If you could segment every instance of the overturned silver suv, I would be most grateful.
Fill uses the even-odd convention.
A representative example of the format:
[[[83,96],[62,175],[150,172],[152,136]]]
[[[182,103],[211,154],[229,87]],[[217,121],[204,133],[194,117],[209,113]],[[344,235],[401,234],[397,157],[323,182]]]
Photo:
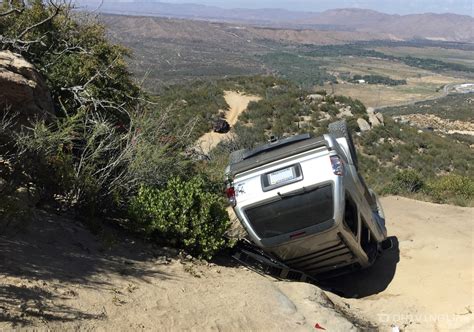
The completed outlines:
[[[329,125],[329,134],[314,138],[307,134],[272,141],[267,144],[251,150],[241,150],[233,152],[230,157],[230,162],[226,170],[227,182],[227,195],[239,220],[247,232],[251,242],[269,256],[291,268],[316,277],[333,275],[370,266],[375,260],[387,235],[382,207],[375,193],[367,187],[358,171],[357,158],[353,142],[345,121],[339,121]]]

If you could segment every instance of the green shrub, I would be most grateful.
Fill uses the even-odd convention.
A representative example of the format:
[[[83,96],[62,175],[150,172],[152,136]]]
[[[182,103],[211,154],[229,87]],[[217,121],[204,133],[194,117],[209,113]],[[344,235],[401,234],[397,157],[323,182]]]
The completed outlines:
[[[111,43],[107,37],[105,27],[92,17],[74,10],[72,4],[67,1],[51,1],[29,0],[27,1],[13,1],[14,7],[20,9],[16,12],[9,11],[12,1],[0,3],[0,12],[9,12],[10,14],[0,16],[0,34],[2,41],[0,49],[6,49],[21,54],[37,68],[45,78],[57,109],[61,115],[74,114],[82,108],[91,111],[98,111],[105,116],[111,117],[125,124],[129,121],[127,113],[137,105],[136,98],[141,94],[127,68],[126,57],[131,53],[122,46]]]
[[[471,205],[474,198],[474,179],[464,176],[452,174],[435,178],[427,182],[423,191],[434,198],[437,202],[450,202],[453,198],[457,198],[454,203],[464,203],[460,205]]]
[[[178,178],[172,178],[163,189],[147,187],[141,187],[137,195],[130,204],[130,214],[133,220],[140,225],[142,230],[150,236],[155,236],[162,239],[166,242],[183,248],[202,257],[210,258],[218,251],[228,246],[229,242],[224,236],[229,226],[229,218],[225,209],[224,198],[218,194],[216,188],[208,185],[202,177],[193,177],[190,181],[185,181]]]
[[[408,169],[410,170],[403,170],[396,173],[392,179],[392,182],[387,186],[385,191],[392,194],[411,193],[415,193],[419,191],[423,188],[424,183],[421,174],[414,170]]]
[[[348,117],[350,118],[346,118],[347,126],[349,129],[351,133],[360,132],[360,130],[359,126],[355,117]]]

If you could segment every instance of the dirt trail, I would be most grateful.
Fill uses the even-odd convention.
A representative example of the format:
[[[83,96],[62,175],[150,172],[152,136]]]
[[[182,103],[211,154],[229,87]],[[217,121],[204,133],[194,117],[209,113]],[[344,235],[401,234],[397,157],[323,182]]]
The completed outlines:
[[[225,118],[232,128],[237,122],[239,115],[247,109],[248,104],[252,101],[257,101],[261,100],[261,97],[252,95],[247,95],[240,92],[232,91],[224,91],[224,98],[229,106],[229,110],[225,114]],[[225,134],[217,133],[212,131],[205,134],[199,138],[196,144],[197,148],[201,150],[204,154],[208,154],[218,143],[225,139],[230,137],[233,134],[230,132]]]
[[[314,331],[316,323],[330,331],[357,330],[356,322],[366,327],[376,323],[385,331],[390,331],[392,323],[407,331],[422,331],[455,329],[466,331],[473,328],[473,241],[474,209],[432,204],[396,197],[383,198],[390,236],[395,236],[395,247],[385,252],[374,268],[334,280],[335,289],[360,298],[345,299],[312,285],[302,283],[277,281],[235,265],[232,260],[223,258],[214,264],[180,259],[173,250],[146,245],[120,235],[94,236],[74,221],[39,212],[25,230],[0,234],[0,331],[24,326],[56,331],[76,329],[89,330],[157,330],[164,331],[193,330],[198,331],[217,330]]]
[[[428,203],[399,197],[389,197],[382,200],[388,223],[387,227],[389,234],[394,237],[394,248],[387,252],[381,258],[371,269],[339,278],[333,281],[341,289],[356,297],[364,297],[357,299],[345,299],[352,309],[370,317],[378,324],[386,326],[394,324],[407,331],[444,331],[451,330],[472,331],[474,327],[474,320],[472,312],[474,308],[473,277],[474,268],[473,245],[474,209]]]

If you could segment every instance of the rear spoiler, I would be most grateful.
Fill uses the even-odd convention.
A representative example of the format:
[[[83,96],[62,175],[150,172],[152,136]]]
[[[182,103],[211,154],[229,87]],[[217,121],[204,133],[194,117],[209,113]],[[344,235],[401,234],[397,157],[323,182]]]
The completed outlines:
[[[322,137],[313,138],[308,134],[304,134],[291,137],[287,139],[278,141],[261,146],[243,153],[243,157],[240,161],[230,164],[228,170],[228,175],[232,177],[238,174],[269,163],[275,161],[297,154],[310,150],[325,147],[330,148],[330,146],[326,140]]]

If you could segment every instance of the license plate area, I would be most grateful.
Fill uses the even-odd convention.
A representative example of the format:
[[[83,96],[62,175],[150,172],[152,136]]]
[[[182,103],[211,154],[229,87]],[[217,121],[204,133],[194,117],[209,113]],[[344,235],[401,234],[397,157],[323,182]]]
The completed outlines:
[[[278,169],[271,172],[266,173],[261,176],[262,189],[264,192],[293,183],[297,182],[303,179],[303,175],[301,170],[301,166],[298,164],[293,165]]]

